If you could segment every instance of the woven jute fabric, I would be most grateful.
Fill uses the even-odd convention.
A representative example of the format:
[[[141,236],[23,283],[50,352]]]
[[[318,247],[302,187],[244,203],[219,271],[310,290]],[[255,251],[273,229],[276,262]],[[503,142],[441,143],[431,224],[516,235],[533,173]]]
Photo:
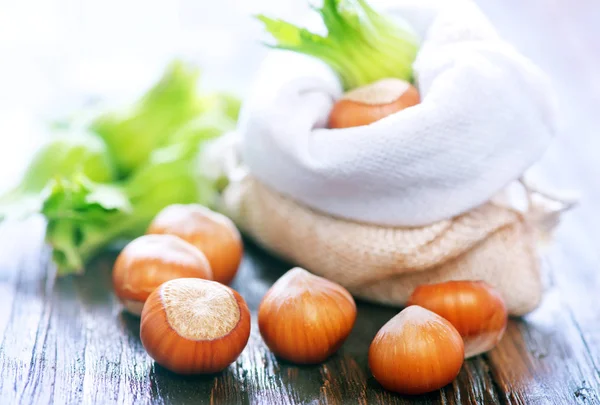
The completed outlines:
[[[241,229],[263,247],[281,257],[314,273],[340,283],[357,297],[386,304],[403,305],[417,285],[452,280],[484,280],[500,292],[505,300],[510,314],[522,315],[534,309],[541,299],[542,287],[533,231],[522,214],[508,208],[488,203],[455,218],[419,228],[385,227],[349,221],[315,211],[272,190],[250,175],[227,188],[223,201],[223,210],[237,222]]]

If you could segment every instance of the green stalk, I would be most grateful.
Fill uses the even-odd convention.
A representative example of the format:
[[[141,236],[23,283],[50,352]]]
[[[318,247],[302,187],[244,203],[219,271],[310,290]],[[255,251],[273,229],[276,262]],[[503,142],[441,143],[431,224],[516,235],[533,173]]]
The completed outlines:
[[[365,0],[324,0],[322,7],[313,9],[320,14],[328,34],[323,36],[287,22],[262,15],[257,16],[277,42],[271,47],[310,55],[327,63],[336,73],[340,79],[345,90],[363,86],[385,78],[397,78],[409,81],[413,80],[412,66],[418,50],[418,40],[410,29],[403,27],[370,7]]]

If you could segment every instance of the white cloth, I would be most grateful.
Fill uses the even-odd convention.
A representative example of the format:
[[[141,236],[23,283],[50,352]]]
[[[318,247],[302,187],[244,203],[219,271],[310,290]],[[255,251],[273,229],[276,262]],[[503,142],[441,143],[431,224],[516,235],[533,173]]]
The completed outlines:
[[[332,104],[341,94],[340,84],[331,70],[317,59],[282,51],[274,51],[265,60],[251,94],[244,106],[238,130],[242,137],[242,158],[252,175],[277,191],[324,213],[352,220],[389,226],[420,226],[459,215],[489,200],[540,158],[555,132],[555,97],[545,75],[528,60],[499,38],[492,26],[473,2],[467,0],[441,2],[401,2],[388,10],[391,15],[404,16],[424,38],[413,68],[422,100],[419,105],[406,109],[367,126],[332,130],[324,128]]]

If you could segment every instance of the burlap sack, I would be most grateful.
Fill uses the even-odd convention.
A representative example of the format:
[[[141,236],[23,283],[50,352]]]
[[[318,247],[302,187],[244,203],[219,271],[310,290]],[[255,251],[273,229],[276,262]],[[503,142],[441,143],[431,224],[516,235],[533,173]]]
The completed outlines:
[[[535,232],[527,218],[520,212],[490,202],[454,219],[444,220],[428,226],[416,228],[385,227],[347,221],[319,213],[277,193],[250,176],[246,176],[240,180],[232,183],[224,193],[222,209],[253,239],[268,250],[319,275],[335,281],[349,289],[357,297],[386,304],[403,305],[417,285],[461,279],[484,280],[498,290],[505,299],[510,315],[522,315],[532,310],[539,304],[542,294],[542,285],[535,245]]]

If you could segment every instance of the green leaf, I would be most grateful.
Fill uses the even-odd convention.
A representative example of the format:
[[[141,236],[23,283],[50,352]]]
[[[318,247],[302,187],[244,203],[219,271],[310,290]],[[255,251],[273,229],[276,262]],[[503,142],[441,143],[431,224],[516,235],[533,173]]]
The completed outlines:
[[[80,172],[68,178],[64,177],[58,177],[50,182],[45,192],[46,196],[41,211],[47,221],[46,240],[53,249],[53,256],[59,275],[82,272],[86,261],[124,228],[131,213],[131,206],[127,197],[119,187],[95,184]]]
[[[270,18],[263,15],[256,16],[277,42],[273,47],[309,55],[320,59],[329,65],[337,74],[346,90],[369,84],[384,78],[398,78],[409,81],[413,78],[412,67],[418,48],[417,38],[407,24],[401,25],[378,13],[363,0],[324,0],[322,7],[316,9],[327,29],[327,36],[319,35],[285,21]]]
[[[146,163],[152,151],[164,145],[172,134],[181,126],[202,112],[202,104],[197,95],[197,84],[199,73],[197,69],[181,62],[174,62],[169,67],[159,82],[153,87],[134,105],[125,111],[113,112],[102,115],[92,124],[92,128],[106,143],[117,165],[122,176],[127,176],[137,168]]]
[[[132,208],[128,198],[123,193],[121,189],[109,185],[97,184],[90,191],[85,200],[86,203],[92,205],[97,205],[108,211],[113,210],[118,210],[124,212],[131,212]]]
[[[241,106],[241,100],[236,96],[232,94],[219,92],[200,96],[200,103],[202,111],[202,116],[209,114],[214,114],[216,113],[224,115],[234,122],[238,119]]]
[[[143,234],[153,217],[166,206],[177,203],[198,203],[210,205],[217,195],[216,180],[208,178],[199,173],[198,156],[206,143],[233,129],[239,113],[240,101],[231,94],[216,92],[198,95],[196,87],[199,70],[180,62],[173,62],[160,80],[137,103],[126,110],[107,113],[96,117],[91,125],[93,133],[87,133],[88,114],[78,114],[75,119],[64,121],[54,127],[69,132],[69,138],[58,138],[40,151],[29,167],[20,185],[0,199],[0,215],[3,208],[12,213],[27,214],[40,211],[47,220],[46,240],[53,250],[52,255],[60,275],[82,272],[89,259],[116,240],[134,238]]]
[[[212,140],[231,130],[235,129],[236,121],[230,118],[229,114],[218,110],[200,116],[186,124],[173,134],[166,147],[156,150],[152,155],[151,160],[155,162],[160,161],[179,159],[192,159],[196,157],[205,142]]]
[[[177,155],[171,158],[149,163],[139,169],[127,180],[119,184],[99,184],[91,181],[81,173],[68,177],[59,177],[52,180],[45,191],[45,198],[41,212],[48,221],[46,239],[52,248],[59,275],[81,273],[90,258],[117,239],[129,239],[142,235],[155,215],[166,206],[177,203],[201,203],[210,206],[216,195],[216,184],[195,173],[195,159],[180,159]]]
[[[264,15],[258,15],[257,19],[263,22],[265,28],[278,42],[278,46],[291,47],[295,47],[302,44],[301,35],[302,31],[310,33],[309,31],[282,20],[268,17]]]
[[[115,174],[107,148],[102,140],[89,133],[82,132],[78,133],[69,133],[58,137],[47,144],[36,153],[28,167],[21,182],[21,189],[33,192],[39,192],[44,188],[50,179],[56,176],[69,175],[76,171],[80,171],[92,180],[100,182],[109,182],[114,178]]]
[[[260,14],[257,18],[264,23],[266,29],[277,41],[275,47],[283,49],[292,50],[313,55],[313,56],[321,51],[328,49],[327,38],[311,32],[307,29],[301,28],[282,20],[277,19],[273,19]]]
[[[42,147],[34,156],[27,168],[18,186],[0,197],[0,219],[7,217],[21,218],[36,212],[41,208],[42,200],[41,192],[54,177],[68,176],[76,172],[80,172],[93,181],[102,182],[109,182],[114,179],[116,174],[106,147],[102,140],[86,132],[79,131],[62,134]]]
[[[216,195],[216,191],[213,185],[205,180],[201,174],[196,173],[196,163],[195,158],[183,159],[175,153],[171,159],[167,159],[164,150],[155,153],[162,158],[153,160],[134,174],[123,186],[132,204],[136,216],[146,218],[150,220],[163,208],[171,204],[180,203],[191,203],[195,202],[207,205],[212,204]]]

